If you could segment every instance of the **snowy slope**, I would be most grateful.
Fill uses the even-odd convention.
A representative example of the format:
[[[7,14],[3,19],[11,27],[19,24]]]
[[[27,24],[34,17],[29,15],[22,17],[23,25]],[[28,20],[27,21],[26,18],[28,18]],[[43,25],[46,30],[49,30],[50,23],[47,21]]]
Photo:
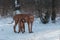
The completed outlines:
[[[26,28],[25,33],[22,34],[22,33],[15,33],[13,32],[13,26],[14,26],[14,23],[13,24],[7,24],[10,23],[12,21],[12,18],[8,17],[8,18],[4,18],[4,19],[3,18],[0,18],[0,40],[60,40],[60,17],[56,18],[56,23],[52,23],[51,21],[48,24],[42,24],[39,18],[35,18],[34,23],[33,23],[33,33],[28,33],[28,26],[26,22],[25,27]],[[18,30],[18,27],[17,28],[16,30]],[[18,25],[17,26],[18,26]]]

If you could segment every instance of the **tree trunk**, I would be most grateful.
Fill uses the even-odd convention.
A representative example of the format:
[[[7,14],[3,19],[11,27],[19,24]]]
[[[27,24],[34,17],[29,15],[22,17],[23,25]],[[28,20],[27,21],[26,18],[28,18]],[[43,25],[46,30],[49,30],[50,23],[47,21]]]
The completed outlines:
[[[55,0],[52,0],[52,14],[51,19],[54,24],[56,16],[55,9]]]

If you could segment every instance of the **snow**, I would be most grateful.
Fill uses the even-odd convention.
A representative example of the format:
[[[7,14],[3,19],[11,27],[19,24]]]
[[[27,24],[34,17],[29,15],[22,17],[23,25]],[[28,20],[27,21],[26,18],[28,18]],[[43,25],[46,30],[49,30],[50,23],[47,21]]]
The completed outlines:
[[[22,13],[18,10],[16,10],[16,13],[18,14]]]
[[[13,30],[14,23],[12,24],[7,24],[10,23],[13,19],[10,17],[6,18],[0,18],[0,40],[60,40],[60,17],[57,17],[56,19],[56,23],[52,23],[51,21],[47,24],[42,24],[39,18],[35,18],[34,20],[33,27],[33,33],[28,33],[28,26],[26,22],[25,25],[25,29],[26,27],[25,33],[14,33]],[[18,32],[18,26],[17,24],[17,29],[16,29]]]

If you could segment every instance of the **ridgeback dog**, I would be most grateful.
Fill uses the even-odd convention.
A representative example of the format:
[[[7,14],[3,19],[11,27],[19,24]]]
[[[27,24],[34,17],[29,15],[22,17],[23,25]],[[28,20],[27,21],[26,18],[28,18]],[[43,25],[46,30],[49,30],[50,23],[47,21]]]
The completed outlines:
[[[34,20],[34,16],[30,14],[16,14],[13,18],[13,19],[15,22],[14,28],[14,32],[16,32],[15,28],[16,30],[16,26],[19,22],[21,26],[21,24],[20,22],[22,21],[22,23],[24,23],[27,22],[28,26],[29,33],[32,33],[32,25]],[[24,22],[23,21],[22,19],[24,19]]]

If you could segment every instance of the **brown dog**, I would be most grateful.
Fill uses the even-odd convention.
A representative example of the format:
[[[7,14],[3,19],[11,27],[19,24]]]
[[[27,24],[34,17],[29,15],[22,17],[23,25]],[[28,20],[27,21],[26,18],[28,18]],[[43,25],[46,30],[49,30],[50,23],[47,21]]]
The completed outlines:
[[[15,20],[14,31],[15,32],[16,32],[15,27],[16,29],[16,26],[19,21],[19,20],[24,19],[26,23],[27,22],[28,23],[28,27],[29,33],[32,33],[32,24],[34,20],[34,16],[30,14],[18,14],[14,16],[13,19]]]

